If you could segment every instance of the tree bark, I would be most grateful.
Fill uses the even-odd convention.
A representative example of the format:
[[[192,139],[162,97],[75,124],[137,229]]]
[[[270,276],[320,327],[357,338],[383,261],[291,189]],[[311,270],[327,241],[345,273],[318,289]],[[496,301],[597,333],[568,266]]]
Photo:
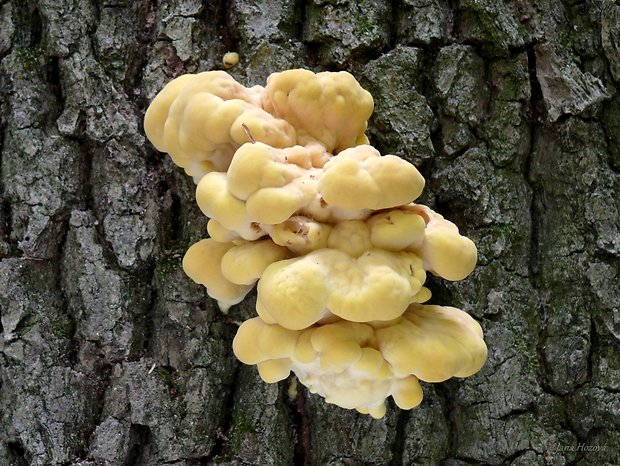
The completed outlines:
[[[620,465],[620,5],[617,1],[467,0],[167,0],[0,0],[0,464],[23,465],[193,465],[204,464],[289,465],[416,465]],[[368,129],[371,141],[382,153],[394,153],[415,163],[428,180],[422,200],[454,222],[479,246],[479,263],[472,276],[460,282],[429,280],[434,303],[459,306],[481,322],[490,354],[483,370],[473,377],[426,385],[421,407],[403,412],[391,403],[385,418],[378,420],[330,405],[289,380],[271,386],[262,382],[253,367],[242,366],[232,355],[231,342],[239,322],[253,316],[253,296],[226,315],[181,270],[180,259],[190,244],[206,236],[206,222],[193,201],[193,182],[146,141],[141,123],[146,105],[167,82],[181,74],[221,68],[222,57],[228,50],[240,52],[241,62],[229,72],[245,85],[263,84],[269,73],[298,66],[318,70],[349,70],[374,95],[376,107]]]

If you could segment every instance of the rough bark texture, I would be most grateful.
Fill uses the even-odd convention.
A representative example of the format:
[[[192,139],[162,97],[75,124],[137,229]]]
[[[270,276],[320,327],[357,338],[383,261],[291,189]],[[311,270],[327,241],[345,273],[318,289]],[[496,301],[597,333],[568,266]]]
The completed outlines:
[[[620,31],[619,1],[441,0],[5,0],[0,2],[0,464],[159,465],[237,464],[382,465],[415,464],[620,465]],[[480,264],[469,279],[454,284],[432,279],[433,302],[460,306],[481,321],[490,351],[485,368],[475,377],[426,386],[421,407],[406,413],[392,407],[381,421],[329,405],[288,381],[273,386],[261,382],[254,368],[241,366],[232,356],[231,343],[238,322],[252,315],[252,298],[223,317],[203,290],[184,276],[179,262],[188,245],[204,236],[206,223],[193,202],[193,182],[146,142],[141,123],[145,107],[164,84],[179,74],[219,68],[225,51],[238,50],[242,60],[230,73],[245,84],[263,83],[268,73],[292,67],[351,71],[376,98],[376,110],[370,125],[371,140],[384,153],[395,153],[416,163],[428,181],[423,200],[456,223],[479,245]]]

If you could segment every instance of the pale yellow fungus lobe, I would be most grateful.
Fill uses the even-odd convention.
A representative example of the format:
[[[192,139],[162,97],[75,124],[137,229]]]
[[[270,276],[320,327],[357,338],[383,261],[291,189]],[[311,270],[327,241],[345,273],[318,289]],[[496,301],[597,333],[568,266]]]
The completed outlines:
[[[294,216],[306,216],[320,222],[334,223],[355,219],[367,219],[374,210],[386,209],[409,203],[418,197],[424,185],[424,179],[413,165],[394,156],[381,156],[372,146],[362,145],[348,149],[335,156],[328,154],[322,146],[317,143],[280,149],[258,142],[244,144],[236,152],[227,173],[209,173],[200,182],[197,189],[198,204],[206,215],[215,219],[226,228],[249,240],[257,238],[249,226],[253,223],[261,225],[261,234],[265,230],[264,225],[275,225],[284,223]]]
[[[296,140],[295,129],[285,121],[273,116],[261,108],[260,98],[263,88],[259,86],[248,89],[238,83],[224,71],[211,71],[192,75],[185,75],[172,81],[158,94],[149,107],[145,115],[144,126],[147,137],[158,150],[168,152],[175,163],[180,166],[197,181],[205,174],[214,171],[226,171],[235,152],[242,144],[250,141],[242,125],[249,128],[254,138],[275,147],[286,147],[294,144]]]
[[[473,241],[459,233],[458,227],[431,209],[423,205],[415,204],[407,207],[409,211],[420,215],[425,219],[426,225],[424,237],[421,244],[412,245],[406,249],[417,252],[423,260],[425,269],[445,279],[452,281],[462,280],[472,272],[477,261],[477,249]]]
[[[365,133],[367,122],[374,108],[372,96],[362,88],[352,75],[346,72],[324,72],[315,74],[309,70],[297,69],[271,74],[268,79],[263,97],[263,108],[272,114],[289,122],[298,130],[298,144],[304,145],[309,142],[318,141],[331,153],[337,153],[347,148],[368,143]]]
[[[258,279],[263,273],[267,266],[273,263],[286,259],[289,255],[289,251],[285,248],[274,243],[269,239],[254,241],[234,246],[223,255],[221,262],[221,267],[222,275],[232,283],[246,285],[254,285]]]
[[[335,207],[350,209],[361,209],[365,208],[375,210],[396,207],[413,201],[421,194],[425,182],[423,177],[413,165],[402,159],[392,155],[381,156],[377,150],[368,145],[362,145],[343,151],[326,163],[319,185],[319,190],[326,203]]]
[[[248,240],[255,240],[265,235],[265,231],[255,222],[249,216],[245,207],[245,203],[232,195],[226,188],[226,174],[219,172],[211,172],[202,177],[196,189],[196,198],[198,206],[205,215],[216,221],[213,228],[217,228],[217,232],[221,234],[220,238],[226,234],[230,237],[238,237]]]
[[[230,242],[243,241],[239,235],[235,232],[225,228],[221,223],[214,219],[210,219],[207,225],[207,230],[209,237],[216,241],[221,242]]]
[[[247,294],[252,289],[253,285],[236,284],[227,279],[223,274],[221,270],[221,262],[223,257],[230,249],[234,247],[234,243],[220,243],[210,239],[206,239],[198,242],[191,246],[186,253],[183,260],[183,268],[185,272],[193,281],[206,287],[209,294],[213,299],[217,300],[219,306],[222,311],[226,311],[233,305],[241,302]]]
[[[236,52],[228,52],[223,55],[222,63],[225,69],[229,69],[233,67],[239,63],[239,54]]]
[[[221,310],[226,310],[231,306],[240,302],[253,287],[269,264],[286,259],[289,254],[287,249],[277,245],[270,240],[250,242],[244,242],[240,244],[219,242],[212,239],[206,239],[200,241],[189,248],[183,259],[183,267],[186,274],[196,282],[205,286],[209,295],[218,301]]]
[[[145,116],[145,132],[155,147],[170,154],[173,161],[195,179],[197,205],[210,220],[207,227],[210,238],[190,246],[182,263],[186,273],[195,281],[203,285],[224,311],[240,302],[258,282],[256,309],[258,316],[241,324],[232,346],[240,361],[257,366],[261,379],[272,384],[294,372],[301,383],[333,404],[379,418],[386,414],[386,398],[392,396],[400,409],[412,409],[423,400],[419,381],[440,382],[451,377],[468,377],[482,368],[487,352],[479,323],[457,308],[421,304],[432,296],[424,284],[427,271],[449,280],[461,280],[473,271],[478,254],[472,241],[460,234],[456,226],[426,206],[414,203],[424,188],[424,178],[412,164],[393,155],[382,155],[372,147],[364,133],[373,108],[373,99],[348,72],[316,74],[307,70],[292,70],[271,74],[265,87],[246,88],[220,70],[179,77],[166,86],[153,101]],[[235,52],[224,56],[224,67],[234,66],[239,58]]]
[[[292,370],[301,382],[313,393],[318,393],[332,404],[382,417],[385,412],[385,398],[392,396],[399,407],[410,410],[422,401],[422,391],[418,381],[437,382],[453,377],[466,377],[480,370],[486,358],[487,350],[479,324],[464,312],[454,308],[412,304],[400,318],[384,323],[373,322],[356,323],[343,320],[298,330],[286,329],[276,324],[268,324],[258,317],[241,324],[233,343],[234,352],[243,363],[262,366],[261,377],[268,381],[283,380]]]
[[[423,286],[426,276],[422,266],[422,260],[412,253],[396,253],[375,249],[367,251],[359,257],[353,257],[338,249],[327,248],[314,251],[304,256],[273,263],[266,268],[259,283],[257,300],[260,304],[259,315],[284,327],[296,330],[305,328],[332,314],[353,322],[384,321],[393,319],[401,315],[410,303],[428,299],[430,295]]]
[[[423,217],[415,213],[405,211],[398,209],[394,209],[374,215],[368,219],[367,223],[370,233],[370,240],[375,247],[393,251],[400,251],[406,248],[417,248],[421,246],[423,242],[426,228],[426,223]]]

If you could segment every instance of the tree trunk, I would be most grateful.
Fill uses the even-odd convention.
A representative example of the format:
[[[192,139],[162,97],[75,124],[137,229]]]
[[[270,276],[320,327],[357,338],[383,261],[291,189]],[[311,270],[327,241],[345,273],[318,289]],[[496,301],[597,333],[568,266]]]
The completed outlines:
[[[0,385],[0,463],[90,465],[228,464],[267,465],[379,465],[418,464],[587,465],[620,464],[620,92],[620,6],[617,1],[467,0],[206,0],[0,0]],[[238,323],[254,315],[252,296],[225,316],[182,271],[180,261],[188,246],[206,235],[206,222],[193,201],[193,182],[145,140],[142,123],[145,108],[162,86],[180,74],[220,68],[227,50],[238,51],[242,61],[229,72],[244,85],[263,84],[269,73],[294,67],[350,71],[375,97],[375,112],[369,124],[370,141],[383,153],[394,153],[415,163],[428,181],[422,201],[456,223],[479,247],[479,263],[473,275],[461,282],[429,281],[435,303],[461,307],[481,322],[490,354],[482,371],[471,378],[424,385],[425,397],[419,408],[405,412],[391,405],[385,418],[378,420],[330,405],[296,385],[293,378],[279,384],[264,384],[254,368],[237,363],[230,348]]]

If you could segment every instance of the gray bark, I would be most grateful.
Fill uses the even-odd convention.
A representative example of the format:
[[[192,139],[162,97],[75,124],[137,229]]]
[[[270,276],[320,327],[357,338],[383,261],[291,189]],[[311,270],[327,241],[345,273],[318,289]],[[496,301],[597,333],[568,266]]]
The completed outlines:
[[[373,0],[36,0],[0,0],[0,464],[135,465],[261,464],[372,465],[418,464],[587,465],[620,464],[620,6],[617,1]],[[425,398],[420,408],[403,412],[391,405],[385,418],[377,420],[332,406],[300,387],[295,398],[289,394],[294,378],[276,385],[263,384],[254,369],[236,362],[230,347],[238,322],[253,315],[252,297],[225,316],[181,271],[180,259],[189,245],[206,235],[206,221],[193,202],[193,182],[145,140],[141,122],[146,106],[163,85],[180,74],[220,68],[224,52],[238,50],[242,60],[230,73],[245,85],[262,84],[269,73],[293,67],[351,71],[375,97],[376,111],[370,123],[370,141],[384,153],[395,153],[415,163],[429,181],[422,200],[456,223],[478,245],[480,261],[473,275],[462,282],[429,281],[436,303],[459,306],[480,320],[490,352],[484,370],[471,378],[424,386]]]

